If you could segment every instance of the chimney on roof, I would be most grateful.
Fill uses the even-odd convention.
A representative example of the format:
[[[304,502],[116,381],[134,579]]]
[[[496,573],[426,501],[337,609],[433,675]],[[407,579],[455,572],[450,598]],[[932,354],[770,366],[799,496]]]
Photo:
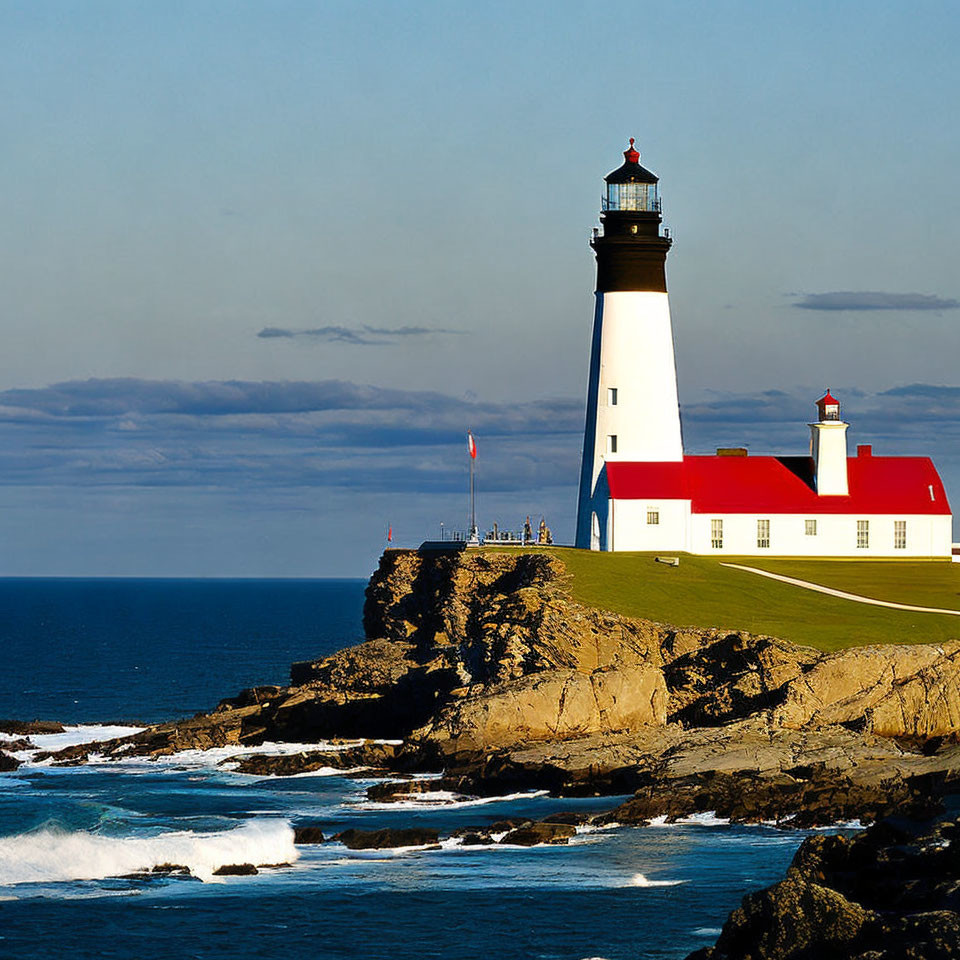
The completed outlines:
[[[744,457],[748,456],[748,449],[744,447],[722,447],[717,448],[716,455],[719,457]]]
[[[857,445],[857,458],[865,458],[872,457],[872,445],[866,444],[868,445]]]
[[[814,462],[814,474],[816,493],[821,496],[848,496],[847,455],[846,432],[849,425],[840,419],[840,405],[838,400],[831,395],[828,389],[824,397],[817,401],[819,420],[809,425],[811,430],[811,456]]]

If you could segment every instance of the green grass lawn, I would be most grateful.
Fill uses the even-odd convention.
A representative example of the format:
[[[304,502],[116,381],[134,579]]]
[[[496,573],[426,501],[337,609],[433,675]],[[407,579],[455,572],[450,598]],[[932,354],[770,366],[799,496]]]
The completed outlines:
[[[682,555],[676,568],[653,562],[653,554],[629,553],[599,553],[562,548],[549,548],[566,566],[571,575],[570,592],[580,603],[678,626],[717,627],[768,634],[826,650],[873,643],[898,642],[936,642],[960,638],[960,617],[885,609],[836,598],[722,566],[719,559]],[[724,557],[724,561],[741,563],[869,597],[960,610],[960,565],[948,562],[783,560]]]

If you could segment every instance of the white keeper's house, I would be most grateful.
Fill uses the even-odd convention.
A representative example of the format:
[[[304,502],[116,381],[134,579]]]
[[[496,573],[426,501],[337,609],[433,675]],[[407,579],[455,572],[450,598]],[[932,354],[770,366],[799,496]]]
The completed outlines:
[[[930,458],[874,456],[869,445],[858,446],[856,456],[848,457],[846,431],[838,400],[829,391],[816,402],[817,420],[810,425],[810,456],[750,456],[745,448],[720,449],[715,456],[684,456],[672,331],[664,267],[671,240],[662,233],[658,177],[641,166],[632,140],[623,165],[607,176],[601,223],[591,242],[597,258],[597,289],[576,537],[577,547],[610,551],[680,551],[698,554],[950,558],[953,519],[942,482]]]

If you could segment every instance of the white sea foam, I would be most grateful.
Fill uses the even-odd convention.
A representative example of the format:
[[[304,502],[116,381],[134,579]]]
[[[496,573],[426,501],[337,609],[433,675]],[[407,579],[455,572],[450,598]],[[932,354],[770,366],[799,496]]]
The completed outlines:
[[[501,802],[523,800],[547,795],[548,791],[538,790],[497,796],[469,798],[458,800],[454,799],[457,795],[448,791],[434,791],[411,795],[409,799],[386,802],[359,800],[361,801],[345,802],[345,806],[357,805],[366,810],[427,809],[441,806],[445,808],[469,807]]]
[[[654,818],[649,821],[649,827],[666,827],[695,825],[700,826],[727,826],[731,821],[727,818],[717,817],[714,812],[694,813],[671,822],[665,814]]]
[[[204,750],[190,749],[159,757],[129,756],[108,759],[96,754],[90,756],[89,763],[104,763],[119,771],[136,773],[146,769],[218,768],[232,773],[230,761],[243,756],[257,754],[280,755],[292,755],[309,752],[336,752],[362,744],[361,740],[333,743],[322,741],[313,743],[295,742],[267,742],[257,745],[234,745],[215,747]],[[40,750],[59,750],[67,746],[134,734],[145,728],[137,727],[83,726],[69,729],[63,734],[30,737]],[[34,751],[22,751],[15,756],[29,763]],[[315,773],[309,775],[326,775],[346,772],[324,767],[322,774]],[[377,740],[372,743],[397,745],[401,741]],[[50,766],[54,761],[46,760],[34,766]],[[265,775],[255,775],[257,779],[265,779]]]
[[[160,757],[155,760],[147,761],[153,764],[184,766],[211,767],[223,765],[221,769],[230,770],[229,761],[243,756],[260,754],[285,756],[314,752],[336,752],[360,745],[363,741],[355,740],[345,742],[331,743],[327,741],[320,741],[312,743],[298,742],[267,742],[257,745],[232,745],[209,748],[205,750],[191,749]],[[143,757],[131,757],[116,761],[120,764],[145,762]],[[396,743],[399,741],[372,741],[378,743]]]
[[[694,935],[709,937],[715,937],[721,935],[722,929],[718,927],[701,927],[693,930]]]
[[[96,724],[88,725],[65,726],[63,733],[29,735],[25,738],[31,741],[39,751],[58,751],[72,746],[129,736],[138,733],[144,728],[140,726]]]
[[[685,880],[653,880],[649,879],[642,873],[636,873],[632,878],[630,882],[630,886],[643,887],[666,887],[680,885],[689,882]]]
[[[280,819],[262,819],[248,822],[234,829],[218,832],[175,831],[149,836],[114,837],[80,831],[43,830],[0,838],[0,885],[107,878],[150,870],[155,866],[167,863],[188,866],[193,875],[208,882],[217,868],[229,864],[252,863],[256,865],[293,862],[298,856],[293,830],[287,821]]]

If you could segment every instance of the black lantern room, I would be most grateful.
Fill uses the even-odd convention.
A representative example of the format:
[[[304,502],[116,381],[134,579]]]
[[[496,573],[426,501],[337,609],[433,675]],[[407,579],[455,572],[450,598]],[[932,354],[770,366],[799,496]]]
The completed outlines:
[[[660,203],[658,191],[658,179],[656,175],[639,164],[640,154],[634,147],[635,139],[630,137],[630,147],[624,154],[625,161],[623,165],[605,177],[606,187],[606,195],[603,199],[602,206],[603,211],[619,211],[660,212]]]

